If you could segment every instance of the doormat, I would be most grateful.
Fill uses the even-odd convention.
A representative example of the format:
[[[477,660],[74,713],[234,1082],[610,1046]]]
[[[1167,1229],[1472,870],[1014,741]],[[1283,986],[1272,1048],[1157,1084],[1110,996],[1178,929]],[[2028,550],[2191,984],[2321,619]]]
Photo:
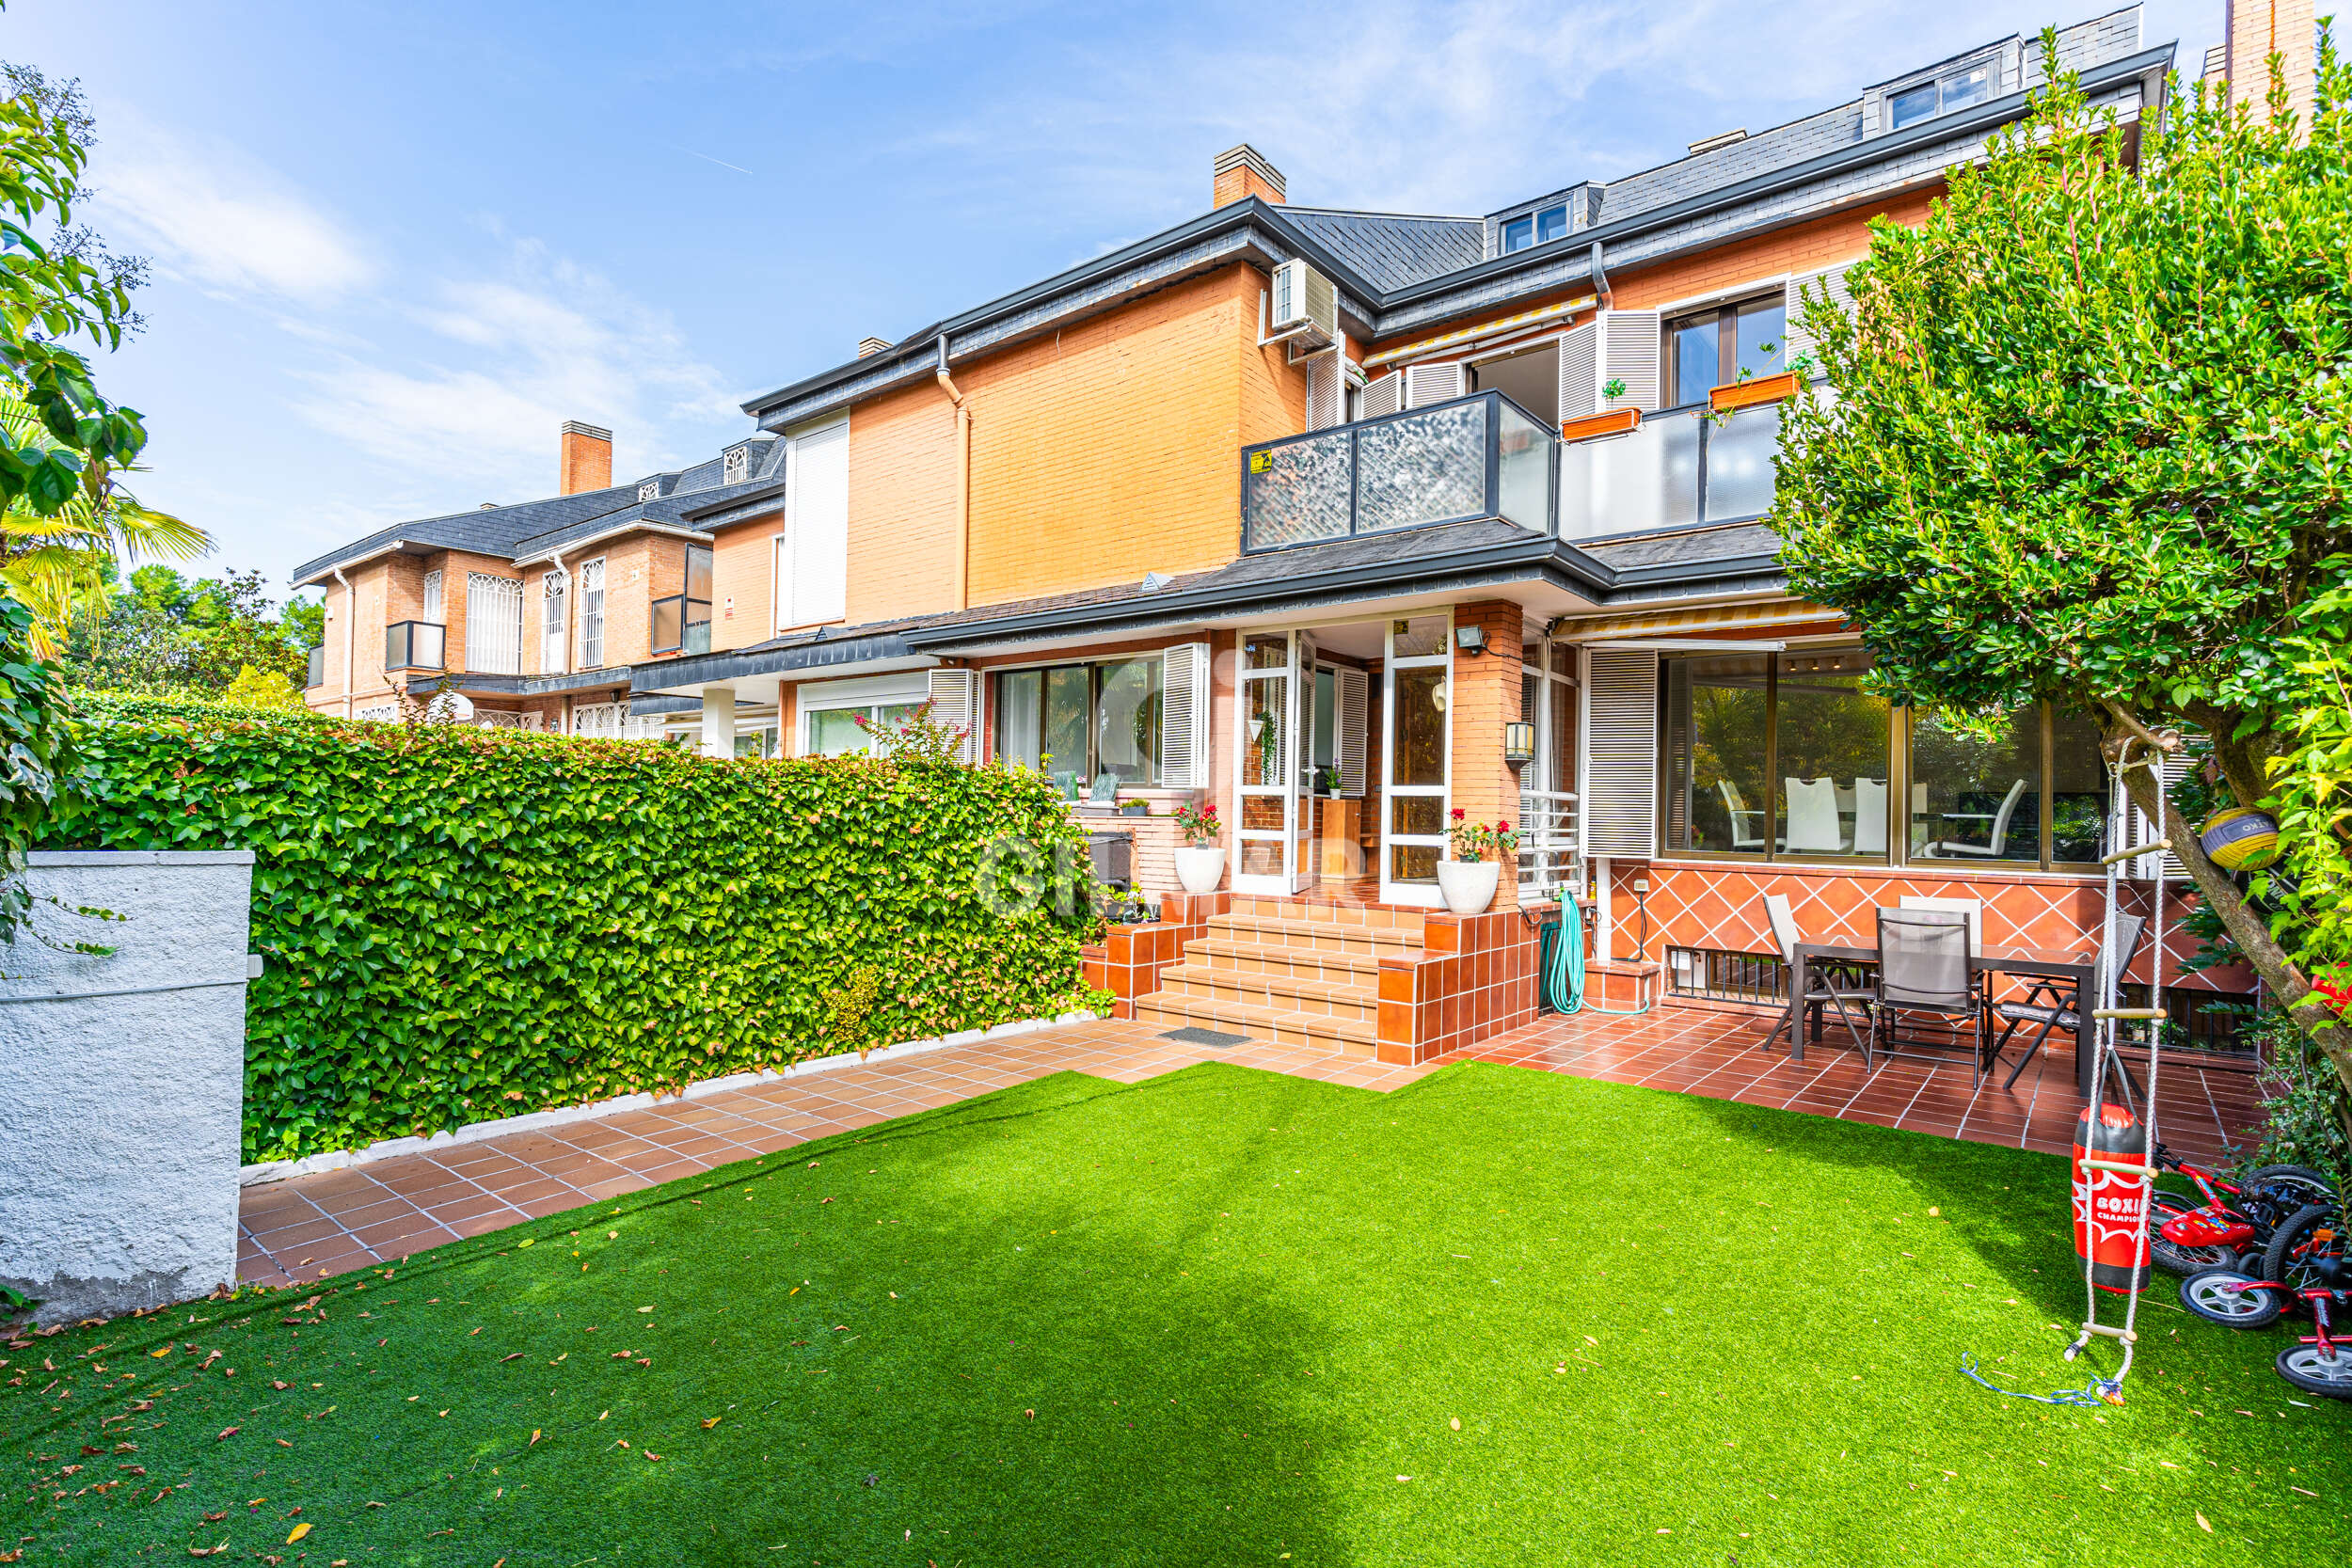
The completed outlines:
[[[1185,1026],[1161,1034],[1161,1038],[1216,1048],[1224,1048],[1247,1042],[1250,1037],[1246,1035],[1224,1033],[1197,1026]]]

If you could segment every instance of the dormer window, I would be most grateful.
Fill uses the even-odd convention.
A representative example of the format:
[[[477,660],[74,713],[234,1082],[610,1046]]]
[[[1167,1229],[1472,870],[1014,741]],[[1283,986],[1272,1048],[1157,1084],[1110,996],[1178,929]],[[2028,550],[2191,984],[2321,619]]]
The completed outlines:
[[[1890,128],[1897,130],[1988,100],[1993,96],[1995,61],[1988,60],[1952,71],[1889,90],[1886,95]]]
[[[660,495],[660,481],[646,481],[640,483],[638,491],[638,501],[644,502],[658,499]]]
[[[1507,220],[1502,227],[1502,251],[1506,254],[1563,238],[1568,233],[1568,208],[1564,202]]]
[[[727,450],[723,455],[723,483],[729,484],[744,483],[749,479],[750,456],[750,447],[746,444]]]

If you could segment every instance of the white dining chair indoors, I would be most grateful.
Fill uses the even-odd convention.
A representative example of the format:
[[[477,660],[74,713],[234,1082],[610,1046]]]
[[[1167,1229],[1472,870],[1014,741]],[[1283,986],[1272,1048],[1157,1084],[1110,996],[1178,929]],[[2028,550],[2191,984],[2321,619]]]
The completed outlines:
[[[1747,808],[1736,786],[1727,780],[1719,780],[1716,787],[1730,817],[1732,847],[1737,849],[1757,849],[1763,847],[1763,839],[1756,825],[1764,814],[1758,810]]]
[[[1888,847],[1888,786],[1886,781],[1857,778],[1853,784],[1853,815],[1852,844],[1855,853],[1884,853]]]
[[[1996,859],[2003,856],[2013,816],[2027,786],[2027,780],[2015,780],[1995,813],[1940,813],[1947,823],[1986,822],[1990,824],[1987,844],[1976,844],[1951,839],[1941,840],[1933,847],[1937,854]]]
[[[1788,811],[1786,848],[1788,852],[1846,853],[1851,842],[1842,831],[1837,812],[1835,784],[1831,779],[1803,780],[1791,777],[1784,780]]]

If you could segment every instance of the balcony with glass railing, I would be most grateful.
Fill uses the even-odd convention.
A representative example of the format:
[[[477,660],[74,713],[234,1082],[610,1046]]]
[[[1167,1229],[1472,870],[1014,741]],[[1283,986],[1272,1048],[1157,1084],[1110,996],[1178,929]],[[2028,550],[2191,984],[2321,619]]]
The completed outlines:
[[[1243,451],[1243,548],[1251,554],[1478,518],[1502,518],[1540,535],[1553,531],[1559,440],[1555,433],[1500,392],[1489,391],[1398,414],[1366,420],[1247,448]]]
[[[387,627],[384,668],[388,671],[411,670],[439,671],[445,668],[445,626],[440,624],[419,621],[393,623]]]
[[[1781,423],[1778,404],[1767,403],[1719,415],[1702,404],[1645,414],[1633,430],[1563,443],[1557,523],[1562,539],[1579,540],[1754,519],[1770,511],[1775,493],[1775,462]]]
[[[652,652],[656,654],[702,654],[710,651],[711,602],[680,594],[655,600],[652,605]]]

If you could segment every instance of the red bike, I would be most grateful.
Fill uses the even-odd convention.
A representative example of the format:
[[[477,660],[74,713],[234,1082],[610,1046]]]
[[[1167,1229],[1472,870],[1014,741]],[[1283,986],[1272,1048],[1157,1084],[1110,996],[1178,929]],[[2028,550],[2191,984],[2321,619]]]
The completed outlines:
[[[2182,1303],[2196,1315],[2233,1327],[2253,1328],[2277,1321],[2289,1298],[2302,1301],[2313,1314],[2315,1332],[2278,1354],[2273,1365],[2279,1375],[2302,1390],[2327,1398],[2352,1401],[2352,1341],[2331,1336],[2332,1311],[2352,1299],[2352,1284],[2346,1284],[2341,1249],[2332,1257],[2323,1256],[2308,1267],[2307,1277],[2318,1277],[2323,1283],[2291,1285],[2278,1279],[2258,1279],[2233,1270],[2209,1270],[2193,1276],[2181,1286]]]
[[[2156,1167],[2186,1175],[2206,1200],[2201,1205],[2182,1194],[2161,1190],[2153,1193],[2149,1206],[2150,1261],[2170,1273],[2190,1276],[2206,1271],[2260,1266],[2284,1222],[2315,1206],[2334,1209],[2334,1184],[2321,1173],[2296,1165],[2258,1167],[2233,1183],[2206,1169],[2182,1163],[2159,1143],[2153,1156]]]

